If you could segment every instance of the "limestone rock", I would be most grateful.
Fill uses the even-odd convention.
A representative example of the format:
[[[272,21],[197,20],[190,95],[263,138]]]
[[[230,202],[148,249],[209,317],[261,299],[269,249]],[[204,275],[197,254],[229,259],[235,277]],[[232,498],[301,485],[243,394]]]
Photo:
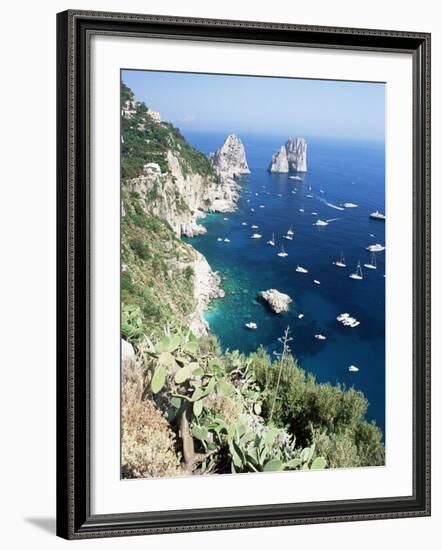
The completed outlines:
[[[131,363],[135,361],[135,352],[133,347],[130,343],[123,339],[121,339],[121,353],[122,363],[123,365]]]
[[[307,172],[307,141],[303,138],[289,138],[287,142],[273,155],[270,163],[268,169],[269,172],[277,173],[300,172]]]
[[[226,139],[222,147],[216,150],[217,151],[209,156],[215,169],[220,176],[224,176],[232,178],[235,177],[250,173],[247,161],[244,147],[240,139],[234,134],[230,134]]]
[[[275,289],[268,289],[268,290],[260,292],[259,295],[276,314],[283,312],[288,311],[289,305],[293,300],[286,294],[282,293]]]

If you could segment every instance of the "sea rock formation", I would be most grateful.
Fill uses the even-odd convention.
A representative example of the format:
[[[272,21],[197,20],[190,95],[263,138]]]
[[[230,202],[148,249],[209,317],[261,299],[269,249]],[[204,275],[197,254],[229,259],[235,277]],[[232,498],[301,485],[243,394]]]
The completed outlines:
[[[270,163],[268,169],[269,172],[277,173],[300,172],[307,172],[307,141],[303,138],[292,138],[294,137],[288,139],[286,143],[273,155]]]
[[[209,156],[217,173],[222,176],[231,178],[251,173],[250,172],[247,161],[244,147],[240,139],[234,134],[229,134],[222,146]]]
[[[260,292],[259,295],[267,304],[271,308],[273,312],[277,313],[288,311],[289,305],[293,300],[288,295],[281,292],[275,289],[268,289],[268,290]]]

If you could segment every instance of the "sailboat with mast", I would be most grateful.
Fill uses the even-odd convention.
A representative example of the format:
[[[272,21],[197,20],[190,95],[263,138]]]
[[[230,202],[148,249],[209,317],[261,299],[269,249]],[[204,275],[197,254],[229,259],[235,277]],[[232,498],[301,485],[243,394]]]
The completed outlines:
[[[350,278],[356,280],[361,280],[363,279],[363,275],[360,261],[358,261],[357,267],[355,272],[350,274],[349,277]]]
[[[343,251],[341,251],[341,255],[340,260],[333,262],[335,266],[342,268],[345,268],[346,266],[346,264],[345,259]]]
[[[281,246],[281,251],[276,254],[280,257],[287,257],[289,253],[285,252],[283,244]]]
[[[376,256],[377,255],[373,252],[372,251],[371,258],[371,263],[365,263],[363,264],[365,268],[375,270],[377,269]]]
[[[267,244],[271,246],[275,246],[275,235],[276,234],[272,233],[272,237],[268,242],[267,240]]]

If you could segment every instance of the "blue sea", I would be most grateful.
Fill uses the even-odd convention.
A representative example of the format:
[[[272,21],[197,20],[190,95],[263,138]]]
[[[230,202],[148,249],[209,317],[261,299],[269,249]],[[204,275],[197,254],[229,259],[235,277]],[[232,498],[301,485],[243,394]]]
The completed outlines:
[[[351,280],[348,275],[355,270],[358,261],[369,264],[372,255],[364,249],[371,243],[385,244],[385,222],[369,219],[369,213],[378,210],[385,213],[385,160],[384,143],[307,138],[308,173],[298,174],[303,181],[292,180],[287,174],[269,174],[267,168],[271,156],[289,136],[238,135],[244,144],[251,174],[239,179],[242,190],[237,210],[233,213],[208,215],[201,223],[207,228],[207,234],[187,240],[206,257],[212,268],[221,274],[226,296],[213,302],[206,314],[211,330],[218,338],[223,348],[250,352],[262,344],[270,353],[281,350],[278,339],[289,324],[293,339],[291,347],[301,366],[322,382],[339,383],[362,390],[369,401],[368,418],[374,419],[384,432],[385,426],[385,252],[376,253],[377,270],[363,269],[364,280]],[[294,299],[288,313],[276,315],[257,299],[258,292],[274,287]],[[186,132],[185,137],[198,149],[207,154],[222,145],[226,135]],[[336,321],[336,315],[346,311],[361,322],[357,328],[344,327]],[[356,203],[358,207],[342,211],[332,208],[346,202]],[[342,250],[348,268],[338,268],[332,263],[340,258]],[[323,228],[312,225],[318,218],[325,220],[336,219]],[[281,239],[291,225],[295,234],[292,241]],[[249,330],[243,326],[251,320],[257,324],[257,330]],[[275,233],[276,247],[271,247],[265,243]],[[278,256],[282,243],[288,255],[285,259]],[[297,265],[306,267],[308,274],[294,272]],[[360,369],[356,374],[347,371],[352,363]],[[326,341],[318,341],[313,336],[318,333],[325,335]],[[261,234],[261,239],[250,239],[253,232]],[[218,238],[227,239],[231,242],[218,242]]]

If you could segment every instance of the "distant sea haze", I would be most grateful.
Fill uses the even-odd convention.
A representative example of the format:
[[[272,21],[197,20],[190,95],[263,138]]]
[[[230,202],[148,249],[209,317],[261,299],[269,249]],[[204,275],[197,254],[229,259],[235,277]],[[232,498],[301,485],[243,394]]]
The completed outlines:
[[[298,174],[302,181],[290,178],[290,174],[271,174],[266,171],[272,155],[290,136],[261,136],[239,134],[244,145],[251,174],[241,179],[242,191],[237,211],[227,214],[210,214],[201,222],[207,227],[207,233],[189,240],[208,260],[212,268],[222,275],[226,297],[213,302],[206,315],[211,330],[218,338],[223,348],[250,352],[262,345],[271,353],[279,351],[278,339],[289,324],[293,335],[292,350],[305,370],[314,374],[318,381],[338,382],[362,390],[369,401],[368,418],[374,418],[385,434],[385,252],[376,254],[377,270],[363,269],[364,280],[360,281],[348,278],[358,264],[370,263],[371,257],[365,247],[374,243],[385,244],[385,223],[369,219],[369,214],[375,210],[385,211],[385,164],[384,143],[308,138],[308,172]],[[289,313],[275,315],[256,298],[259,291],[275,288],[293,298]],[[185,137],[198,149],[207,154],[223,144],[225,134],[186,133]],[[344,311],[361,321],[357,328],[345,327],[336,321],[336,316]],[[332,263],[340,258],[342,250],[348,267],[339,269]],[[357,208],[338,210],[329,205],[338,206],[345,202],[357,204]],[[337,219],[324,228],[312,225],[318,220]],[[282,238],[291,226],[295,233],[292,242]],[[285,258],[277,257],[282,244],[289,255]],[[256,322],[257,330],[248,330],[244,325],[248,322]],[[265,244],[275,233],[276,247]],[[308,274],[295,272],[298,265],[308,269]],[[351,373],[347,370],[350,365],[358,366],[359,372]],[[323,341],[315,339],[314,334],[324,334],[327,339]],[[253,233],[261,233],[262,239],[250,239]]]

